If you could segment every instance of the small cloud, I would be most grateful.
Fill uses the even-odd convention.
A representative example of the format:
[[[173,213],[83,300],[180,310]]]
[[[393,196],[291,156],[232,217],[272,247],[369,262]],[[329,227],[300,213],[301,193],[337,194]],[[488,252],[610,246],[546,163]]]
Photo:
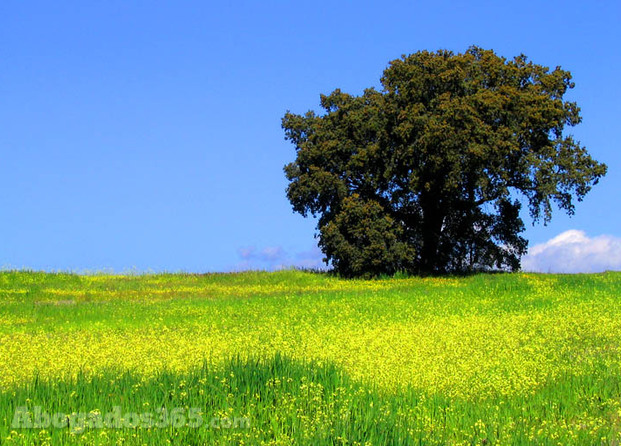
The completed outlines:
[[[283,248],[279,246],[273,247],[267,247],[261,250],[259,254],[258,258],[265,262],[277,262],[286,259],[287,255]]]
[[[241,258],[246,260],[252,258],[257,248],[253,247],[248,247],[246,248],[242,248],[238,249],[238,253]]]
[[[253,246],[237,249],[241,261],[232,269],[237,270],[275,270],[296,267],[300,268],[319,269],[327,268],[323,262],[323,255],[317,246],[314,247],[309,250],[290,254],[281,246],[271,246],[260,249]]]
[[[295,265],[302,268],[317,269],[325,269],[326,265],[323,260],[324,256],[320,249],[316,245],[310,250],[301,252],[296,254],[294,259]]]
[[[608,270],[621,270],[621,238],[608,235],[602,235],[595,237],[588,237],[584,231],[576,230],[568,230],[544,243],[533,246],[522,260],[522,269],[526,271],[568,273],[585,273],[602,272]]]
[[[259,250],[255,246],[238,248],[238,254],[243,261],[250,262],[268,263],[269,264],[281,262],[287,258],[287,254],[282,247],[278,246],[264,248]]]

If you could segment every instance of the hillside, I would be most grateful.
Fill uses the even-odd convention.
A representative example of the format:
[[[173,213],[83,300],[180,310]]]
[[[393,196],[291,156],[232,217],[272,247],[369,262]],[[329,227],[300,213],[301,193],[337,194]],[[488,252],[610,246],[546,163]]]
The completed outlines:
[[[497,274],[457,278],[389,278],[378,280],[344,280],[326,275],[295,271],[226,274],[88,275],[0,272],[0,444],[60,443],[93,444],[163,444],[168,439],[175,444],[215,443],[228,444],[453,444],[617,444],[621,439],[621,303],[621,273],[584,275]],[[43,410],[52,417],[46,429],[15,429],[16,408],[22,408],[17,419],[26,423]],[[177,410],[178,427],[169,419],[158,427],[143,420],[162,409]],[[118,427],[97,425],[98,416],[111,413],[118,406],[123,418]],[[54,427],[53,413],[91,414],[81,423],[70,416],[64,427]],[[201,427],[191,427],[191,420],[201,416]]]

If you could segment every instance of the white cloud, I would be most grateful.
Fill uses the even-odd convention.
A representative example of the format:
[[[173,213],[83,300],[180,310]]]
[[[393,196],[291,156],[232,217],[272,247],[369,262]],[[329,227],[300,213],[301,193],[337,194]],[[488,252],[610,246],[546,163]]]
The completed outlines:
[[[588,237],[584,231],[576,230],[569,230],[562,233],[546,242],[532,246],[527,254],[522,259],[522,269],[526,271],[560,273],[600,272],[608,270],[621,270],[621,238],[609,235],[602,235],[594,237]],[[247,270],[275,270],[294,267],[326,269],[321,251],[315,246],[307,251],[294,253],[290,253],[280,246],[269,246],[260,249],[252,246],[238,249],[240,260],[232,269],[236,271]]]
[[[325,269],[326,265],[323,262],[323,256],[320,250],[315,246],[311,250],[292,254],[289,253],[280,246],[271,246],[260,249],[252,246],[238,249],[238,254],[241,261],[231,269],[238,271],[245,270],[274,270],[294,267],[318,269]]]
[[[609,270],[621,270],[621,238],[608,235],[602,235],[595,237],[588,237],[584,231],[576,230],[568,230],[544,243],[533,246],[522,260],[522,269],[526,271],[549,272],[561,273],[598,272]]]

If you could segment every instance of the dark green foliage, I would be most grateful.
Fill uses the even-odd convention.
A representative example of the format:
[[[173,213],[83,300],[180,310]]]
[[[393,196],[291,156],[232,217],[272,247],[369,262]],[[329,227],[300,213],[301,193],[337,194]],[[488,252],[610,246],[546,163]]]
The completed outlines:
[[[495,268],[517,270],[528,243],[521,235],[525,227],[520,215],[521,201],[527,203],[533,221],[550,221],[553,203],[570,214],[574,212],[574,198],[580,201],[606,172],[606,166],[590,157],[588,151],[563,130],[580,122],[579,106],[562,98],[573,85],[570,72],[532,64],[523,54],[509,61],[491,51],[473,47],[463,54],[423,51],[391,61],[381,80],[383,90],[367,89],[360,97],[337,91],[320,97],[324,113],[286,114],[282,121],[286,136],[296,147],[296,160],[284,167],[289,183],[287,195],[296,213],[318,216],[319,245],[338,273],[351,276],[389,274],[402,270],[415,273],[456,273]]]

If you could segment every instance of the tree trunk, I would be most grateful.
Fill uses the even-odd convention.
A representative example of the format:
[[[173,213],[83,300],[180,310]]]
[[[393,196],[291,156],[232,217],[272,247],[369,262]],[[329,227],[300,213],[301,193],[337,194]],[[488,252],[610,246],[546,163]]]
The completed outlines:
[[[439,247],[444,217],[441,200],[432,195],[425,197],[421,197],[421,203],[423,212],[422,233],[422,245],[420,271],[423,275],[435,274],[442,271],[444,266],[439,255]]]

